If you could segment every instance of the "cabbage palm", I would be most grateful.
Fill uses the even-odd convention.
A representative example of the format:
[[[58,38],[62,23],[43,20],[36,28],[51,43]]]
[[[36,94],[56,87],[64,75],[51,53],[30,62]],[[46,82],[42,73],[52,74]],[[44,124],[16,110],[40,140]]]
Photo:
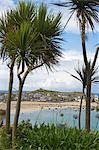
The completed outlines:
[[[83,96],[85,95],[85,91],[87,84],[87,79],[86,81],[87,77],[86,79],[87,74],[87,68],[84,66],[83,65],[81,70],[78,66],[78,69],[75,69],[75,70],[78,75],[79,76],[76,76],[68,72],[66,73],[69,73],[71,76],[79,81],[80,81],[80,82],[82,85],[82,94],[80,104],[79,113],[78,122],[79,130],[81,127],[81,114],[82,104]],[[97,76],[98,68],[99,67],[95,67],[92,69],[92,64],[90,60],[88,63],[88,65],[89,69],[88,70],[93,70],[92,71],[91,74],[91,84],[96,83],[98,83],[99,81],[99,76]]]
[[[80,130],[81,128],[81,116],[82,102],[83,98],[85,94],[86,84],[86,69],[83,65],[81,70],[78,66],[78,69],[75,69],[75,72],[79,75],[77,76],[76,76],[68,72],[66,73],[68,73],[74,78],[79,81],[80,81],[80,82],[82,85],[82,94],[80,104],[79,111],[78,122],[78,126]]]
[[[67,21],[66,26],[67,24],[74,14],[75,14],[77,19],[77,23],[79,24],[80,33],[81,33],[82,46],[83,52],[84,62],[87,67],[87,59],[86,46],[85,42],[86,38],[86,29],[87,27],[91,27],[92,31],[95,29],[94,22],[94,21],[99,23],[98,12],[99,0],[68,0],[67,2],[55,3],[55,5],[62,6],[62,7],[66,7],[70,12],[70,16],[68,20]]]
[[[13,72],[15,61],[15,54],[12,48],[12,51],[11,48],[7,46],[8,37],[8,33],[10,34],[12,31],[13,26],[11,24],[8,18],[8,14],[9,15],[8,13],[6,16],[1,18],[0,21],[0,41],[1,47],[0,52],[0,56],[3,60],[4,62],[7,58],[8,61],[7,66],[8,66],[10,71],[9,76],[9,80],[8,95],[7,103],[6,114],[6,129],[7,133],[9,132],[10,124],[10,107],[12,96],[11,98],[12,93],[13,83]]]
[[[94,27],[94,22],[98,22],[99,24],[98,12],[99,0],[69,0],[65,2],[56,3],[54,4],[59,6],[66,7],[70,12],[70,16],[68,20],[67,21],[66,26],[67,24],[74,14],[75,14],[77,19],[77,23],[79,24],[79,29],[80,29],[82,45],[83,55],[84,63],[87,69],[88,65],[88,61],[86,47],[86,42],[85,44],[86,36],[86,31],[87,27],[91,27],[92,31],[94,30],[95,26]],[[85,124],[87,131],[90,131],[90,102],[91,88],[91,84],[87,83],[87,87],[86,100],[86,122]],[[87,81],[91,80],[90,79],[90,75],[88,73],[87,75]]]
[[[19,5],[18,10],[13,10],[12,12],[12,10],[8,12],[7,13],[5,16],[0,19],[0,38],[1,48],[0,52],[1,54],[1,58],[3,58],[3,60],[9,59],[8,60],[8,66],[10,70],[9,81],[8,98],[7,102],[6,115],[6,131],[9,132],[10,124],[10,111],[11,99],[13,84],[13,70],[15,63],[16,57],[17,57],[16,53],[16,49],[13,48],[15,47],[9,46],[9,40],[13,35],[17,27],[18,28],[19,28],[21,23],[22,22],[26,20],[26,21],[30,21],[32,23],[34,19],[35,14],[35,10],[34,5],[33,6],[30,2],[26,4],[23,2],[19,2]]]
[[[97,47],[94,57],[93,62],[91,63],[88,62],[86,68],[87,75],[86,80],[86,85],[87,83],[86,90],[86,119],[85,126],[87,131],[90,131],[90,113],[91,103],[90,105],[91,101],[90,102],[91,98],[91,91],[92,81],[91,81],[93,73],[94,73],[97,59],[98,57],[99,47]]]
[[[18,98],[17,102],[15,115],[14,119],[13,132],[13,144],[15,144],[16,133],[18,121],[20,110],[21,100],[22,92],[25,81],[28,74],[35,69],[44,65],[47,68],[52,69],[53,67],[53,65],[55,65],[58,63],[59,59],[60,56],[61,58],[61,51],[60,53],[61,47],[60,42],[62,39],[60,38],[61,32],[62,34],[60,25],[61,21],[61,14],[59,13],[58,15],[54,16],[53,14],[49,14],[45,5],[43,4],[42,4],[37,8],[33,22],[27,20],[23,20],[21,23],[16,26],[16,18],[20,16],[16,13],[15,16],[14,17],[12,16],[11,18],[13,23],[13,25],[15,20],[15,25],[16,27],[12,36],[9,36],[8,43],[9,47],[13,48],[16,52],[16,59],[15,61],[17,65],[17,74],[19,81],[19,85]],[[26,5],[26,3],[22,1],[22,5]],[[17,10],[16,12],[19,10],[17,8]],[[24,13],[23,16],[25,15]]]

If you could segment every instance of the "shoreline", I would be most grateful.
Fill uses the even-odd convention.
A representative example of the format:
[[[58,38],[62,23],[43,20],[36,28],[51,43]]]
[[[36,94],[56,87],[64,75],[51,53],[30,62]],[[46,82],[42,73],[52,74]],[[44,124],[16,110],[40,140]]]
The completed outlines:
[[[50,109],[61,108],[65,109],[63,108],[78,109],[79,109],[80,103],[81,102],[36,102],[26,101],[22,101],[21,104],[21,108],[20,112],[23,113],[29,112],[36,111],[43,109],[43,110],[46,109]],[[12,101],[11,104],[11,113],[15,113],[16,105],[16,101]],[[6,103],[2,102],[0,102],[0,109],[6,109]],[[97,103],[96,102],[92,102],[91,104],[91,108],[93,108],[97,107]],[[85,102],[83,102],[82,107],[84,110],[85,108]]]

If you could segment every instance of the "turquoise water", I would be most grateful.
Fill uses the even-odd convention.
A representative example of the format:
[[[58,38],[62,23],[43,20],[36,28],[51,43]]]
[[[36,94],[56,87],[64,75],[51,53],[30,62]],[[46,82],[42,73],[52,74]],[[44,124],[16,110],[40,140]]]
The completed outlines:
[[[73,115],[78,115],[79,110],[67,109],[45,109],[47,110],[42,110],[36,111],[25,113],[21,113],[19,118],[19,122],[23,120],[28,120],[28,118],[33,125],[36,124],[34,123],[38,124],[38,125],[43,123],[48,124],[53,124],[51,123],[58,124],[65,124],[70,127],[78,127],[78,119],[74,119]],[[97,113],[99,117],[99,112],[93,111],[91,111],[91,130],[99,131],[99,118],[96,118]],[[84,123],[85,125],[85,110],[82,110],[81,123],[81,127],[83,128],[85,127]],[[11,117],[11,122],[13,122],[13,114]]]

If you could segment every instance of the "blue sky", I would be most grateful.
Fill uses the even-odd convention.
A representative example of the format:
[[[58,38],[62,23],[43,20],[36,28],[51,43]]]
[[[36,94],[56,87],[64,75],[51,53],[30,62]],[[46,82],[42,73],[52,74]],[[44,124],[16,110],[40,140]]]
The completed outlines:
[[[34,90],[40,88],[48,89],[52,90],[67,91],[81,91],[81,84],[74,79],[70,76],[64,72],[64,70],[68,70],[74,74],[75,74],[74,69],[75,68],[77,68],[78,63],[78,61],[81,65],[83,61],[82,54],[81,41],[80,37],[79,30],[76,23],[75,17],[74,16],[68,25],[65,29],[62,36],[64,38],[64,42],[62,43],[63,53],[63,58],[60,59],[60,65],[56,67],[52,74],[52,72],[49,72],[49,75],[45,69],[46,68],[39,69],[30,74],[27,79],[24,88],[24,90]],[[87,34],[88,38],[87,43],[87,50],[89,58],[91,58],[92,60],[93,55],[94,55],[97,43],[99,43],[99,25],[96,24],[96,30],[94,34],[89,30]],[[54,2],[61,2],[66,0],[31,0],[33,1],[37,4],[38,4],[43,1],[43,2],[47,3],[49,10],[53,11],[54,14],[58,13],[60,10],[63,14],[62,23],[62,26],[64,26],[66,21],[67,20],[69,16],[69,12],[67,9],[63,9],[52,5],[51,3]],[[8,86],[9,71],[5,63],[4,65],[1,60],[0,62],[0,90],[7,90]],[[18,2],[17,0],[0,0],[0,16],[7,10],[16,7]],[[15,73],[14,88],[18,89],[18,82],[16,74],[16,67],[15,69]],[[94,93],[95,92],[99,93],[99,85],[96,85],[95,87],[94,85],[92,89]],[[97,65],[99,65],[99,61],[98,59]]]

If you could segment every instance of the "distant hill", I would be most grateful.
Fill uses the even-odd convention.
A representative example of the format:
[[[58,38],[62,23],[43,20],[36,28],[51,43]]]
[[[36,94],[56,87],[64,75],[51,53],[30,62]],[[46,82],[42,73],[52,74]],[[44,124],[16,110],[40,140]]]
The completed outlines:
[[[69,94],[76,95],[74,96],[80,95],[83,93],[81,92],[74,92],[76,91],[72,92],[64,92],[56,91],[48,90],[41,88],[39,89],[38,89],[34,91],[23,91],[23,93],[33,93],[33,94],[37,93],[41,93],[46,95],[47,93],[54,94],[65,94],[63,95],[67,94],[65,95]],[[9,92],[6,90],[0,90],[0,94],[6,94]],[[99,97],[99,94],[97,93],[91,93],[94,95],[98,95]],[[12,92],[16,94],[18,92],[19,91],[14,91]]]
[[[55,94],[65,94],[63,95],[67,94],[65,95],[70,94],[77,96],[75,95],[81,95],[83,93],[79,92],[64,92],[56,91],[48,90],[40,88],[41,89],[34,90],[36,91],[29,92],[34,94],[37,93],[48,94],[46,93]]]
[[[41,89],[38,89],[32,92],[34,93],[41,92],[46,93],[50,92],[48,93],[61,93],[63,92],[49,90],[44,89],[40,88]]]
[[[9,92],[6,90],[0,90],[0,94],[7,93]]]

